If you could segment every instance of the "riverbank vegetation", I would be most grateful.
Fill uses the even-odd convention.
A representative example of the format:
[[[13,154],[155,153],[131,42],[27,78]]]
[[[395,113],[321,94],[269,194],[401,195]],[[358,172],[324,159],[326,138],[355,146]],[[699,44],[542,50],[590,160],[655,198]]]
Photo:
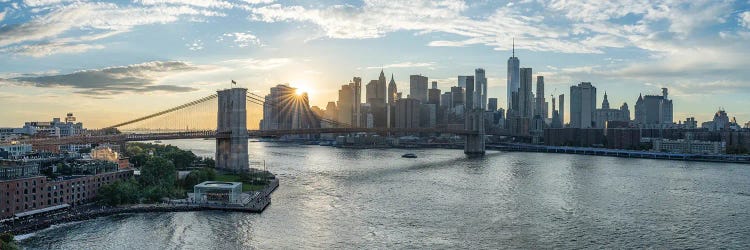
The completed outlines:
[[[7,233],[4,233],[0,234],[0,250],[15,250],[20,249],[17,245],[13,234]]]
[[[199,157],[189,150],[183,150],[175,146],[146,143],[128,143],[125,152],[128,157],[130,162],[137,168],[141,168],[150,157],[158,157],[166,159],[173,163],[174,167],[179,170],[188,170],[186,169],[205,167],[212,168],[216,165],[212,158],[204,157]]]
[[[274,175],[264,171],[254,170],[238,174],[219,172],[214,169],[214,160],[210,158],[203,158],[195,156],[192,152],[169,145],[161,145],[142,143],[129,143],[126,152],[135,167],[140,170],[140,175],[129,180],[119,181],[101,187],[98,192],[98,200],[105,204],[114,206],[119,205],[141,203],[151,203],[158,202],[165,198],[184,198],[188,192],[192,190],[194,185],[207,181],[243,182],[243,192],[262,189]],[[178,179],[177,170],[191,170],[184,178]]]

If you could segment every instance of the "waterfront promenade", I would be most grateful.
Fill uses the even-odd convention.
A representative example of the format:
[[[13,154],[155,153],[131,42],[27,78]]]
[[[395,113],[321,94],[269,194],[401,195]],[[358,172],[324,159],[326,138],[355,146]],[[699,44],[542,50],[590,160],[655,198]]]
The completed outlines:
[[[59,224],[82,221],[108,216],[120,214],[141,213],[170,212],[183,212],[213,210],[252,213],[260,213],[271,204],[271,194],[279,185],[279,180],[274,178],[248,203],[243,206],[214,204],[178,203],[139,204],[113,207],[99,206],[87,206],[75,207],[65,211],[52,214],[14,220],[3,222],[0,226],[0,232],[7,232],[17,235],[27,234]]]
[[[487,146],[487,150],[493,150],[517,152],[537,152],[552,153],[575,154],[601,156],[606,156],[630,158],[658,159],[673,160],[716,162],[739,163],[750,164],[750,155],[715,155],[693,154],[670,153],[664,152],[644,151],[600,148],[578,147],[554,146],[523,144],[493,144]]]

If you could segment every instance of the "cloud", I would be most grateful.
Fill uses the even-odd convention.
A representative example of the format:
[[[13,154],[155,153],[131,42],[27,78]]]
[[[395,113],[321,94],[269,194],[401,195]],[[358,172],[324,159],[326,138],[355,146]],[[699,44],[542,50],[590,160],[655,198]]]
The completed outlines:
[[[184,62],[174,61],[154,61],[145,63],[99,69],[87,70],[79,71],[68,74],[14,77],[16,78],[6,79],[16,84],[40,87],[70,87],[77,90],[74,92],[86,95],[108,95],[124,93],[139,93],[160,91],[167,92],[187,92],[196,90],[195,88],[175,85],[161,85],[157,84],[158,80],[171,74],[193,71],[199,68]]]
[[[269,70],[284,66],[289,64],[293,61],[288,58],[278,58],[260,59],[256,59],[251,58],[247,59],[238,59],[226,60],[220,63],[229,66],[233,68],[239,68],[253,70],[260,70],[262,71]]]
[[[0,48],[30,42],[37,42],[41,44],[58,44],[67,43],[68,47],[79,48],[79,52],[84,45],[75,45],[76,42],[86,41],[88,42],[98,40],[112,35],[130,31],[134,26],[162,23],[160,24],[175,22],[184,16],[193,17],[222,16],[222,13],[185,6],[122,7],[111,3],[98,3],[76,2],[65,5],[54,5],[46,14],[34,17],[28,22],[0,27]],[[46,1],[35,1],[29,2],[30,6],[42,6],[62,2],[50,0]],[[85,36],[72,34],[83,30],[90,31]],[[23,52],[23,49],[8,50]],[[89,49],[98,46],[88,45]]]
[[[249,32],[236,32],[234,33],[226,33],[219,37],[218,41],[223,41],[225,37],[230,38],[234,37],[234,41],[237,46],[242,48],[245,47],[252,46],[250,45],[262,46],[260,39],[256,36]]]
[[[6,15],[8,11],[6,10],[2,10],[4,11],[0,12],[0,22],[2,22],[5,18]]]
[[[366,68],[369,69],[374,69],[401,68],[411,68],[426,67],[430,67],[434,65],[436,63],[432,62],[424,62],[420,63],[412,62],[402,62],[400,63],[396,63],[380,66],[370,66]]]
[[[236,7],[231,3],[226,1],[216,0],[138,0],[135,2],[145,5],[163,5],[167,4],[178,5],[183,5],[199,7],[206,8],[231,8]]]
[[[204,48],[203,46],[203,42],[199,39],[197,40],[196,40],[191,43],[186,44],[189,50],[194,51],[202,50]]]
[[[739,21],[742,26],[746,28],[750,29],[750,11],[745,11],[739,15]]]

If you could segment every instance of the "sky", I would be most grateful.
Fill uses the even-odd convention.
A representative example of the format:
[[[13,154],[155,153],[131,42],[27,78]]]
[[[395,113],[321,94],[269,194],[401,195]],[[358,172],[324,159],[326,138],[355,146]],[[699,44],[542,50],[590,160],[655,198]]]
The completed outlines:
[[[659,94],[662,87],[667,87],[674,102],[675,122],[693,115],[700,122],[709,120],[720,107],[743,125],[750,117],[750,1],[699,0],[685,1],[604,0],[438,1],[396,1],[374,0],[353,1],[273,0],[144,0],[122,1],[32,0],[0,0],[0,127],[21,127],[24,121],[46,121],[72,111],[86,127],[100,127],[159,111],[210,95],[219,89],[230,87],[230,80],[263,96],[275,84],[288,83],[309,92],[311,105],[322,106],[337,99],[337,90],[356,76],[362,77],[364,84],[377,77],[382,68],[389,78],[393,75],[399,89],[407,96],[409,74],[423,74],[445,91],[456,84],[458,75],[472,75],[475,68],[485,68],[488,79],[489,97],[497,97],[501,107],[505,108],[507,61],[515,38],[515,53],[522,67],[531,67],[535,76],[544,75],[546,96],[570,93],[570,86],[585,81],[597,87],[598,107],[606,90],[612,107],[627,102],[631,110],[639,94]]]

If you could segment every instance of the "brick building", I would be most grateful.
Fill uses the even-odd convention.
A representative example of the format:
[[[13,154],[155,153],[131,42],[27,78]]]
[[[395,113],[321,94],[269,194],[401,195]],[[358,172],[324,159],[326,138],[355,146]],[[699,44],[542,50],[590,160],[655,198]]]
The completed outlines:
[[[67,204],[72,206],[82,204],[92,200],[96,197],[97,191],[102,185],[106,185],[118,180],[129,179],[133,174],[133,169],[120,169],[115,171],[91,175],[77,175],[61,177],[54,180],[49,179],[45,176],[39,175],[38,171],[34,174],[25,174],[17,178],[9,179],[0,179],[0,219],[9,218],[19,213],[32,211],[49,207]],[[18,172],[14,170],[8,172]]]

